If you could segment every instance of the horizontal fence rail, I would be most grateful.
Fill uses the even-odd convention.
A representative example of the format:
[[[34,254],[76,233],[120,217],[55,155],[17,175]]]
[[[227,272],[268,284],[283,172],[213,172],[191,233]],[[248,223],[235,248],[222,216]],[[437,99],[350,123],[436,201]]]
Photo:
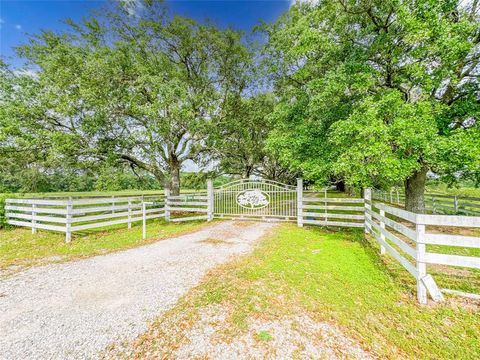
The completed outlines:
[[[327,226],[350,227],[363,228],[365,214],[364,199],[360,198],[335,198],[327,197],[327,192],[319,193],[308,192],[308,196],[304,196],[302,181],[300,179],[297,188],[298,196],[298,204],[297,225],[302,226],[305,224],[312,225]]]
[[[185,193],[175,196],[169,195],[167,190],[167,197],[165,209],[167,215],[166,220],[174,222],[178,222],[200,220],[206,220],[210,221],[212,219],[211,198],[210,189],[205,193],[198,192],[192,193]],[[209,189],[212,187],[210,179],[207,185]]]
[[[428,193],[424,195],[426,211],[433,214],[452,214],[476,216],[480,216],[480,198],[476,197],[469,197],[450,195]],[[397,190],[387,191],[374,189],[372,193],[372,199],[402,206],[405,204],[405,195]]]

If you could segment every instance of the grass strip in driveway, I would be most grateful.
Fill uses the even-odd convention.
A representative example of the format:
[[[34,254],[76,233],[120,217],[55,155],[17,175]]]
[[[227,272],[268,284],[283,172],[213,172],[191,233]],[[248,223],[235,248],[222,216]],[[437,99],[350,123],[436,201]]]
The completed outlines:
[[[223,318],[221,329],[216,327],[206,340],[215,343],[231,344],[249,330],[249,324],[260,319],[272,323],[287,318],[307,316],[319,323],[332,324],[375,358],[480,359],[480,308],[478,303],[462,303],[452,299],[441,305],[420,306],[416,303],[414,282],[405,279],[402,269],[392,266],[388,258],[383,259],[379,257],[377,248],[368,242],[361,231],[330,231],[319,228],[300,228],[286,223],[262,241],[253,253],[222,266],[209,273],[202,285],[194,289],[178,303],[176,307],[151,325],[148,331],[122,354],[128,358],[168,358],[180,354],[193,340],[192,333],[207,312],[217,309],[217,318]],[[252,335],[263,346],[271,346],[275,339],[271,332],[267,334],[261,330]],[[212,322],[205,329],[212,328]]]

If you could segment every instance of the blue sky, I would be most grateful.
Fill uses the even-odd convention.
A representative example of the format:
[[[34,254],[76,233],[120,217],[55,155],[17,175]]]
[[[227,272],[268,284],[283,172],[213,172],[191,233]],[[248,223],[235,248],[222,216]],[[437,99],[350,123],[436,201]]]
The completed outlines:
[[[16,58],[12,48],[27,42],[28,34],[38,33],[41,29],[58,30],[65,28],[62,20],[69,17],[77,21],[88,15],[91,11],[103,6],[104,1],[87,0],[58,0],[54,1],[38,0],[0,0],[0,54],[11,64],[18,66],[23,62]],[[174,0],[166,2],[173,13],[194,18],[199,21],[209,18],[221,27],[232,26],[237,29],[249,31],[262,20],[268,22],[272,22],[282,13],[289,9],[290,0],[262,1],[193,1]]]

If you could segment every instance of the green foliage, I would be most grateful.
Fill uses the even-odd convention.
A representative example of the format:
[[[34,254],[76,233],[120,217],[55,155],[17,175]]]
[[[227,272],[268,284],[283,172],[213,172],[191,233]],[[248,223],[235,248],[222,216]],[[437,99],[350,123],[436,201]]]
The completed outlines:
[[[127,172],[120,163],[117,167],[109,166],[102,167],[100,173],[96,179],[94,189],[100,191],[114,191],[134,189],[137,190],[146,190],[161,189],[161,184],[152,176],[143,172],[140,175]]]
[[[267,155],[264,150],[265,142],[271,127],[267,117],[273,108],[274,100],[271,94],[262,94],[250,98],[238,99],[231,104],[232,109],[218,130],[212,144],[218,161],[220,170],[228,174],[239,175],[243,178],[247,178],[261,170],[264,161]]]
[[[182,186],[186,189],[204,190],[206,189],[206,185],[209,175],[208,173],[194,172],[183,172],[181,174]]]
[[[202,161],[206,139],[224,115],[223,106],[232,97],[238,96],[246,86],[243,69],[248,66],[251,56],[241,41],[241,33],[228,29],[223,31],[209,24],[204,25],[187,18],[169,16],[161,2],[145,2],[142,12],[137,16],[128,16],[125,8],[119,5],[105,16],[91,17],[78,24],[69,21],[70,31],[63,33],[44,31],[31,39],[29,44],[19,48],[18,53],[38,70],[34,76],[16,76],[8,70],[8,92],[7,109],[1,117],[8,122],[9,137],[15,141],[17,150],[23,148],[23,142],[43,147],[41,152],[34,152],[36,162],[40,155],[53,163],[73,166],[80,161],[87,170],[98,161],[120,161],[153,175],[159,182],[166,183],[178,192],[179,174],[182,163],[187,160]],[[105,184],[101,188],[118,188],[120,184]],[[12,141],[5,138],[7,147]]]
[[[269,341],[273,340],[273,336],[267,331],[265,330],[261,330],[256,334],[256,338],[261,341]]]
[[[420,1],[342,1],[326,0],[315,5],[298,3],[274,25],[263,27],[269,39],[265,52],[268,68],[275,76],[275,91],[280,100],[271,117],[277,125],[269,139],[269,148],[277,150],[282,161],[303,171],[305,177],[323,183],[335,178],[344,178],[349,184],[364,186],[385,186],[401,183],[426,168],[446,177],[453,183],[459,176],[477,178],[480,171],[479,83],[478,78],[480,31],[476,2],[463,6],[457,1],[444,2]]]
[[[331,126],[331,136],[329,140],[339,149],[347,148],[338,152],[338,157],[333,166],[334,172],[349,179],[350,183],[365,185],[392,184],[407,177],[418,169],[419,159],[434,166],[439,142],[441,139],[438,135],[433,113],[428,103],[418,102],[413,104],[405,102],[398,91],[393,90],[374,97],[367,97],[355,108],[347,119],[337,122]]]

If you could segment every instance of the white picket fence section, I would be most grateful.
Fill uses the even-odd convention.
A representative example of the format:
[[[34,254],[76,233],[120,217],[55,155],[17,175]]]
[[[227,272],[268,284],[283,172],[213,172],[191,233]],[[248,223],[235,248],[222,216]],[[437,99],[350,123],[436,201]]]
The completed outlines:
[[[480,217],[448,215],[415,214],[383,203],[371,201],[371,192],[367,189],[365,193],[365,230],[379,242],[381,254],[388,253],[400,263],[417,281],[417,296],[420,303],[427,304],[427,291],[436,302],[444,299],[442,293],[453,293],[473,298],[480,298],[480,295],[461,292],[454,289],[439,289],[431,275],[427,271],[427,264],[432,264],[480,269],[480,257],[449,254],[440,252],[432,252],[427,246],[432,245],[462,248],[480,248],[480,236],[468,236],[445,233],[444,227],[453,228],[457,227],[466,228],[480,228]],[[438,233],[434,227],[442,225],[442,233]]]
[[[454,214],[465,215],[480,216],[480,198],[476,197],[468,197],[449,195],[427,193],[424,195],[426,211],[433,214]],[[397,190],[386,191],[374,189],[372,192],[372,199],[403,206],[405,203],[405,195]]]
[[[32,228],[32,234],[38,229],[58,231],[66,233],[66,242],[70,242],[72,232],[120,224],[127,224],[128,228],[131,228],[132,223],[146,219],[164,217],[164,197],[158,196],[110,197],[97,198],[31,199],[7,199],[5,209],[8,224]]]

